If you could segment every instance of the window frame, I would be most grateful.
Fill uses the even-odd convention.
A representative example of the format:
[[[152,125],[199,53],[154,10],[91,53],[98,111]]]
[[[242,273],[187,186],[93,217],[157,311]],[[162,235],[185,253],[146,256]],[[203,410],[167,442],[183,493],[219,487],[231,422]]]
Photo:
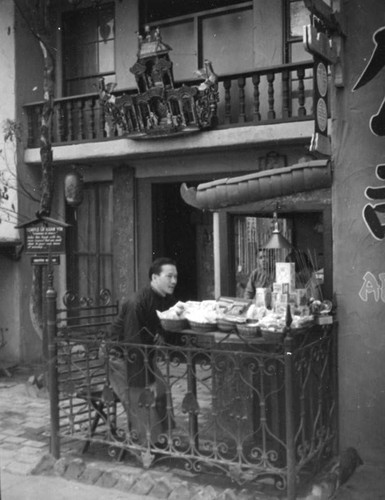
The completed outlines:
[[[197,62],[197,67],[202,67],[205,58],[204,53],[204,48],[202,27],[205,20],[223,14],[233,13],[245,11],[253,9],[253,1],[249,0],[246,0],[222,7],[218,7],[201,11],[193,12],[179,16],[165,18],[158,21],[154,20],[147,23],[151,28],[155,28],[159,27],[162,32],[162,27],[168,27],[190,22],[193,22],[194,39],[193,43],[195,50]],[[246,68],[245,71],[251,70],[250,68]]]
[[[114,2],[110,2],[99,5],[95,8],[90,7],[73,11],[68,11],[62,14],[62,60],[61,64],[62,68],[62,87],[64,96],[80,95],[95,92],[97,88],[91,88],[99,78],[105,78],[107,83],[116,81],[116,35],[115,31],[116,19],[116,11]],[[97,63],[97,71],[93,72],[86,72],[81,69],[76,76],[67,76],[67,65],[71,64],[71,57],[67,58],[67,50],[71,55],[71,39],[76,39],[75,44],[82,50],[83,46],[95,45],[95,60]],[[98,32],[100,13],[107,12],[112,11],[112,20],[113,28],[110,35],[105,41],[113,43],[113,60],[112,62],[113,70],[104,71],[100,71],[99,50],[99,45],[104,42],[98,38]],[[68,28],[71,24],[71,18],[74,16],[79,16],[79,12],[85,19],[93,18],[96,23],[93,30],[95,35],[92,41],[84,42],[79,46],[75,32],[71,34]],[[88,80],[90,82],[88,90],[75,92],[70,90],[72,86],[81,85]]]
[[[304,11],[308,10],[304,4],[302,0],[284,0],[283,27],[283,59],[284,63],[299,62],[297,61],[293,61],[293,46],[299,43],[303,43],[303,36],[290,36],[291,18],[291,12],[290,5],[297,2],[303,6]],[[309,24],[310,22],[310,11],[309,13]]]

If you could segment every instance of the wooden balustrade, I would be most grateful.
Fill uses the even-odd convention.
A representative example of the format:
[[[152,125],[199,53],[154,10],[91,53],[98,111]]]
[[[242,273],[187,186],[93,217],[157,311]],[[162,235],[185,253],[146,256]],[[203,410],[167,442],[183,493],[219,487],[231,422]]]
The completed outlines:
[[[218,87],[220,99],[218,106],[218,126],[223,127],[254,125],[309,119],[313,119],[313,62],[273,66],[239,74],[219,76]],[[57,144],[107,139],[122,134],[118,131],[111,135],[106,125],[104,110],[100,103],[98,94],[87,94],[85,95],[55,99],[52,133],[52,143]],[[40,147],[40,126],[43,101],[24,105],[27,114],[28,148]],[[129,135],[138,131],[137,115],[133,106],[127,106],[127,121],[130,130]],[[137,89],[128,89],[113,93],[117,96],[127,95],[127,97],[137,94]],[[176,83],[176,87],[196,85],[199,81],[195,79]]]

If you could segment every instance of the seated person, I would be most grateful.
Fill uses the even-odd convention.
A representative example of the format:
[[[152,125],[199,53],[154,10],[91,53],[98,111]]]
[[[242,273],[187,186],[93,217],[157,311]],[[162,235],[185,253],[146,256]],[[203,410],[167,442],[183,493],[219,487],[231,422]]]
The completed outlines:
[[[314,267],[306,252],[299,250],[292,250],[286,258],[286,262],[295,262],[295,287],[306,289],[308,299],[312,298],[316,300],[322,300],[322,292],[315,273]]]
[[[268,251],[265,249],[259,249],[257,256],[257,267],[252,271],[250,275],[245,289],[244,296],[245,299],[253,299],[255,296],[257,288],[272,288],[272,284],[274,280],[274,273],[269,263]]]
[[[137,440],[143,444],[150,438],[152,444],[156,443],[160,436],[168,430],[169,426],[174,427],[172,404],[169,400],[170,388],[157,363],[157,350],[150,347],[158,344],[162,337],[163,331],[156,311],[165,311],[177,302],[173,294],[177,281],[177,272],[176,263],[170,258],[159,258],[154,261],[149,270],[149,284],[123,304],[120,312],[111,327],[111,334],[113,339],[123,343],[122,355],[117,357],[113,355],[109,357],[108,369],[111,387],[118,396],[128,416],[129,426]]]

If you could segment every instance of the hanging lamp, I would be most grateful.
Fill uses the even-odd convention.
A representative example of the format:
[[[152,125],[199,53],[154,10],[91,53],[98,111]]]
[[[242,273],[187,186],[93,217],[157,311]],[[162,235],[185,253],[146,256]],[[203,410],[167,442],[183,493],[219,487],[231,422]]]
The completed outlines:
[[[64,179],[64,193],[67,204],[73,207],[78,207],[82,202],[84,197],[83,182],[83,177],[74,164],[71,171],[67,173]]]
[[[282,235],[279,225],[277,215],[277,211],[275,211],[273,217],[273,229],[272,234],[269,240],[265,246],[264,244],[264,249],[285,249],[289,250],[292,246],[290,242]]]

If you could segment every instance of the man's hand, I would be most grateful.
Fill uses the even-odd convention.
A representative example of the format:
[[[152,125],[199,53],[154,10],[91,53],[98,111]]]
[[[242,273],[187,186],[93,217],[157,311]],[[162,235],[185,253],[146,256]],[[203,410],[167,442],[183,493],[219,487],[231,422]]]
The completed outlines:
[[[148,386],[148,388],[152,393],[154,397],[154,405],[152,406],[155,406],[155,401],[157,398],[157,391],[156,382],[153,383]]]
[[[158,333],[154,336],[154,343],[155,345],[159,345],[161,346],[165,345],[165,341],[163,337],[163,336]]]

